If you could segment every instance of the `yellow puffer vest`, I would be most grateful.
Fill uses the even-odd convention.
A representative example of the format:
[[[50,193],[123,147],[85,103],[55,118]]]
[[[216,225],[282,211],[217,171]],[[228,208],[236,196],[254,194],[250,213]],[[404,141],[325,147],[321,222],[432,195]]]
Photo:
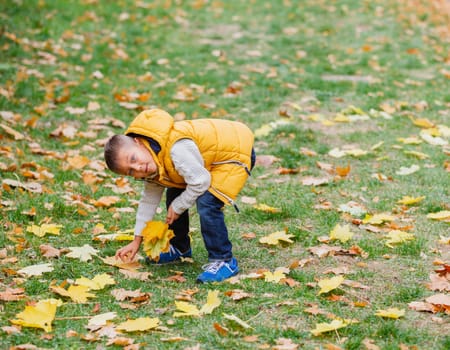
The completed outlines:
[[[170,151],[174,143],[181,139],[191,139],[196,143],[205,162],[204,166],[211,173],[211,185],[208,191],[227,204],[233,204],[238,194],[246,182],[251,164],[251,152],[254,140],[253,134],[249,128],[240,122],[216,119],[203,119],[184,121],[175,121],[171,115],[160,109],[142,111],[131,123],[125,134],[129,135],[150,137],[161,145],[161,151],[156,155],[151,147],[147,145],[158,167],[158,176],[151,180],[167,187],[185,188],[186,184],[183,179],[175,169],[170,156]]]

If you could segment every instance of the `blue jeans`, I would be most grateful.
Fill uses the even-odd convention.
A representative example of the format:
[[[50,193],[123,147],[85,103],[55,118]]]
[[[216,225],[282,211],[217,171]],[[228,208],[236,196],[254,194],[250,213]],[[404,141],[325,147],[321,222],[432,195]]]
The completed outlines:
[[[200,220],[201,232],[208,255],[209,261],[222,260],[228,260],[232,258],[232,245],[228,237],[228,231],[225,223],[223,209],[224,203],[209,192],[206,192],[197,198],[196,204]],[[180,216],[169,228],[173,230],[175,235],[171,240],[171,244],[183,253],[187,251],[190,247],[189,228],[189,214],[187,209]],[[184,189],[168,188],[166,192],[166,206],[168,207],[173,200],[184,191]]]
[[[207,191],[197,198],[196,204],[200,220],[201,232],[205,246],[208,252],[208,257],[209,261],[224,260],[228,260],[233,257],[232,250],[232,244],[229,239],[228,232],[225,222],[223,209],[224,203]],[[189,227],[189,216],[188,209],[179,216],[179,218],[168,227],[173,230],[175,236],[171,239],[170,243],[182,253],[186,252],[190,248]],[[185,189],[171,188],[167,188],[166,193],[166,207],[168,208],[174,199],[182,193]],[[256,157],[254,150],[252,148],[251,159],[251,170],[254,166]]]

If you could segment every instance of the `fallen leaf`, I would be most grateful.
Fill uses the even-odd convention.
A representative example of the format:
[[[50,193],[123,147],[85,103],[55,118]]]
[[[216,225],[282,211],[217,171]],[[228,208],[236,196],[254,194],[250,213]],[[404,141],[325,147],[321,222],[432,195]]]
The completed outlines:
[[[214,309],[218,307],[221,303],[221,302],[218,296],[219,292],[218,290],[213,290],[215,291],[208,291],[207,301],[205,305],[204,304],[200,310],[201,315],[202,314],[211,314]]]
[[[317,323],[315,329],[311,330],[311,332],[314,336],[318,336],[324,333],[337,330],[346,327],[350,324],[356,322],[352,320],[340,319],[336,319],[329,323]]]
[[[116,312],[110,312],[106,313],[103,313],[95,316],[89,319],[88,323],[88,327],[93,326],[103,326],[107,324],[107,321],[109,321],[113,319],[117,316]]]
[[[327,293],[339,287],[345,279],[344,277],[339,275],[340,276],[335,276],[331,278],[327,279],[323,279],[318,281],[318,285],[321,289],[318,293],[318,295],[325,293]]]
[[[242,320],[238,317],[232,314],[225,314],[224,312],[223,316],[227,319],[233,321],[237,323],[241,326],[246,329],[253,328],[246,322]]]
[[[33,224],[27,227],[27,232],[30,232],[39,237],[44,237],[47,233],[55,235],[59,235],[60,234],[60,230],[62,227],[62,225],[50,224],[43,224],[39,226]]]
[[[374,314],[377,316],[379,316],[385,318],[390,318],[397,319],[404,316],[405,314],[405,310],[400,309],[396,308],[388,308],[390,309],[383,310],[379,310]]]
[[[78,303],[83,304],[87,302],[88,298],[93,298],[96,296],[93,294],[88,292],[89,288],[86,286],[77,286],[71,285],[66,289],[60,286],[52,285],[51,284],[50,289],[50,290],[62,296],[65,296],[70,298],[76,303]]]
[[[350,231],[350,229],[349,225],[340,226],[338,223],[332,230],[330,233],[330,239],[335,240],[339,240],[344,243],[351,239],[353,237],[354,233]]]
[[[273,245],[277,245],[281,242],[289,243],[293,243],[293,242],[290,238],[294,237],[295,236],[291,234],[287,234],[286,231],[278,231],[270,234],[259,239],[259,242],[263,244]]]
[[[262,204],[257,204],[253,206],[256,209],[264,212],[271,213],[280,213],[281,211],[281,209],[269,206],[261,203]]]
[[[384,236],[387,240],[385,244],[392,249],[394,244],[399,244],[416,239],[414,235],[403,231],[397,230],[393,230],[388,232],[389,233]]]
[[[52,329],[52,323],[55,317],[57,307],[62,305],[62,301],[55,299],[47,299],[39,301],[34,305],[30,305],[26,306],[24,310],[16,315],[17,320],[11,320],[11,323],[22,326],[27,327],[42,328],[46,332],[50,332]]]
[[[71,252],[65,255],[67,257],[79,259],[84,262],[91,260],[93,255],[97,255],[98,252],[99,251],[87,244],[86,244],[81,247],[70,247],[68,248]]]
[[[174,312],[173,316],[175,317],[196,316],[200,316],[201,314],[197,307],[195,305],[182,301],[175,301],[175,304],[178,310],[182,312]]]
[[[112,277],[106,273],[102,273],[104,274],[99,274],[94,277],[93,279],[89,279],[84,277],[79,278],[75,280],[75,284],[80,285],[86,286],[87,287],[91,290],[98,290],[102,289],[107,285],[113,285],[116,283]]]
[[[42,264],[38,264],[29,266],[16,271],[20,274],[28,276],[41,276],[43,273],[48,272],[52,272],[54,269],[51,263],[46,263]]]
[[[134,320],[129,320],[118,325],[117,324],[117,329],[119,330],[123,330],[127,332],[144,331],[156,328],[159,325],[160,321],[158,318],[141,317]]]

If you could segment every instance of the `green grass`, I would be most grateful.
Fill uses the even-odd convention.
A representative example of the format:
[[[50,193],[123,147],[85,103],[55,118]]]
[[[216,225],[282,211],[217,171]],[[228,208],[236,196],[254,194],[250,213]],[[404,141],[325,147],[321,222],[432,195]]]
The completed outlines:
[[[437,242],[448,235],[448,223],[428,219],[425,215],[449,209],[448,147],[423,143],[407,145],[397,139],[419,135],[421,129],[411,121],[422,117],[449,128],[449,86],[447,56],[450,46],[442,26],[450,18],[443,11],[433,13],[427,1],[408,2],[339,0],[186,2],[154,1],[28,1],[0,4],[0,124],[0,180],[38,181],[44,188],[42,194],[3,185],[0,192],[0,245],[15,262],[1,259],[0,293],[9,288],[24,288],[27,299],[0,303],[0,327],[9,326],[28,303],[58,297],[48,286],[108,272],[117,282],[99,291],[85,304],[78,304],[65,297],[47,338],[41,329],[26,327],[9,336],[4,328],[0,331],[0,342],[5,350],[25,343],[56,350],[105,347],[109,339],[101,336],[89,342],[86,337],[96,335],[86,328],[89,317],[99,313],[117,312],[113,325],[140,317],[159,317],[162,328],[152,331],[121,334],[147,349],[241,349],[274,348],[281,338],[288,338],[302,349],[320,349],[332,343],[346,349],[362,349],[369,340],[381,349],[415,348],[448,349],[450,340],[446,333],[450,320],[443,312],[436,314],[441,324],[429,314],[410,310],[407,305],[436,293],[425,287],[438,259],[449,264],[449,247]],[[141,270],[153,273],[148,282],[125,278],[116,268],[103,263],[98,257],[85,263],[65,256],[48,260],[40,254],[41,243],[60,249],[90,244],[104,257],[112,256],[122,243],[92,241],[97,224],[102,224],[108,233],[134,228],[134,213],[125,209],[136,209],[142,183],[129,180],[136,193],[119,194],[121,200],[110,207],[100,209],[92,204],[102,196],[116,195],[111,188],[117,177],[104,168],[101,140],[125,130],[112,124],[112,118],[128,124],[141,109],[159,107],[172,114],[183,113],[187,119],[209,117],[245,121],[254,131],[288,113],[288,123],[255,140],[257,154],[273,155],[280,160],[268,167],[257,166],[241,194],[282,210],[278,213],[265,213],[239,200],[240,214],[227,207],[226,218],[242,275],[264,269],[272,271],[302,259],[313,259],[303,267],[290,270],[288,277],[297,283],[293,286],[243,278],[238,284],[196,285],[195,280],[207,258],[195,209],[191,209],[194,263],[160,267],[144,266]],[[367,214],[391,213],[399,227],[409,226],[416,239],[390,248],[385,245],[386,224],[377,232],[370,232],[351,219],[363,219],[338,211],[339,206],[353,201],[365,206]],[[318,258],[309,251],[338,224],[349,223],[355,235],[349,242],[328,242],[345,250],[358,245],[368,256],[337,255]],[[191,302],[201,308],[210,290],[218,290],[222,304],[209,316],[174,318],[175,301],[181,292],[196,289]],[[320,296],[317,281],[331,276],[326,269],[348,267],[346,278],[369,288],[344,286]],[[152,293],[149,301],[134,309],[122,309],[110,291],[119,288]],[[332,321],[326,314],[360,321],[344,328],[315,337],[310,332],[319,323]],[[266,247],[259,243],[259,238],[282,229],[293,235],[293,244]],[[13,272],[32,264],[52,262],[55,271],[37,277],[23,278]],[[37,237],[26,231],[30,224],[54,223],[62,225],[60,236]],[[369,120],[328,124],[339,113],[347,112],[352,105],[371,115]],[[334,148],[344,149],[349,145],[369,152],[365,156],[334,158],[328,154]],[[375,316],[376,311],[393,307],[406,310],[405,316],[396,320]],[[117,96],[128,96],[148,94],[149,99],[129,99],[140,107],[135,111],[120,106]],[[351,168],[347,177],[340,178],[319,168],[318,163]],[[81,169],[71,169],[68,160],[78,154],[96,162]],[[73,126],[78,134],[72,137],[50,136],[59,126]],[[303,177],[330,177],[328,185],[303,186]],[[426,197],[422,202],[406,208],[397,203],[403,196]],[[249,293],[250,297],[235,302],[225,294],[237,288]],[[421,170],[405,177],[397,174],[399,168],[418,164]],[[84,183],[82,175],[89,169],[99,178],[94,187]],[[369,110],[380,111],[390,106],[391,120],[373,116]],[[252,326],[247,330],[223,315],[235,315]],[[302,170],[296,175],[279,175],[278,167]],[[167,280],[180,270],[187,281],[179,283]],[[15,139],[3,126],[11,127],[26,138]],[[324,312],[316,315],[304,311],[314,304]],[[224,337],[214,329],[215,323],[229,330]],[[422,152],[430,158],[419,159],[405,151]],[[99,103],[99,110],[87,110],[89,101]],[[86,108],[82,114],[72,114],[69,108]],[[32,178],[29,172],[54,175]],[[184,338],[176,343],[163,340],[172,337]],[[316,207],[329,201],[329,211]],[[239,88],[239,94],[229,95],[232,86]],[[256,239],[243,239],[247,233],[255,233]],[[33,153],[38,143],[44,154]],[[180,92],[193,98],[179,100]],[[374,79],[370,84],[354,77]],[[304,149],[313,150],[316,155],[306,155]],[[164,209],[155,219],[164,219]],[[365,301],[363,308],[353,303]],[[26,214],[34,207],[36,215]]]

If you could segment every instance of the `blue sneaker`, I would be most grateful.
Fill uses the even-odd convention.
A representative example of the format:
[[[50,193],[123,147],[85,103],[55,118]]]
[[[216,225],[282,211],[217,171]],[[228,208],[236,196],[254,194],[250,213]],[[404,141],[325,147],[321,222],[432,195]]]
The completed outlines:
[[[201,268],[205,271],[197,277],[197,282],[201,283],[214,282],[219,282],[229,278],[237,274],[239,271],[237,260],[233,257],[230,261],[215,261],[205,265]]]
[[[169,251],[165,253],[161,253],[158,261],[151,260],[150,258],[146,257],[146,262],[150,264],[155,264],[159,265],[166,264],[174,262],[181,261],[182,258],[188,258],[192,256],[192,252],[190,247],[188,251],[184,252],[186,253],[181,253],[178,249],[170,245],[169,250]]]

